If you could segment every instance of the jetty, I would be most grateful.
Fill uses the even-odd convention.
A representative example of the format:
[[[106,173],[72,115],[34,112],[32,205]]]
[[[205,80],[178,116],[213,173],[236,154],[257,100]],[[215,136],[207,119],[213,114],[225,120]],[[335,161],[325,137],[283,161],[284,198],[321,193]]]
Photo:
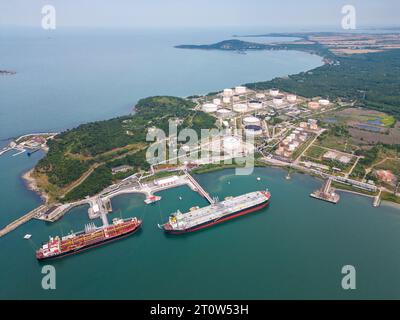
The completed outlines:
[[[33,153],[39,151],[37,150],[42,150],[46,151],[47,149],[46,142],[47,144],[48,139],[51,139],[59,133],[53,132],[44,132],[40,133],[34,133],[26,134],[14,139],[14,137],[6,140],[11,140],[9,144],[0,149],[0,156],[1,156],[10,151],[15,150],[19,152],[13,155],[14,156],[21,154],[29,150],[28,155],[29,157]],[[29,139],[33,139],[36,137],[41,137],[45,140],[40,145],[35,141],[29,141]]]
[[[330,178],[326,180],[326,181],[322,187],[322,188],[317,190],[310,194],[311,197],[321,200],[329,202],[336,204],[340,200],[340,196],[336,193],[335,192],[333,188],[331,188],[332,179]]]
[[[215,201],[214,200],[202,187],[186,170],[185,173],[185,174],[188,179],[193,186],[195,188],[191,188],[195,191],[196,191],[206,199],[210,204],[214,204]]]
[[[39,215],[48,210],[48,207],[45,205],[41,205],[18,219],[7,225],[7,226],[0,230],[0,237],[1,237],[12,231],[18,227]]]
[[[373,205],[374,207],[378,207],[380,205],[381,201],[381,194],[382,190],[380,188],[378,195],[377,194],[374,198]]]
[[[58,220],[74,207],[85,205],[89,205],[88,213],[89,219],[95,219],[100,218],[105,226],[108,224],[107,214],[112,212],[111,198],[122,194],[141,193],[146,196],[145,204],[150,204],[155,201],[146,201],[148,199],[153,197],[160,198],[153,195],[160,191],[181,186],[186,185],[206,199],[211,204],[216,202],[205,189],[191,176],[187,170],[183,170],[183,174],[179,174],[146,182],[140,182],[140,180],[135,174],[117,184],[110,186],[97,195],[74,202],[62,204],[60,203],[41,205],[8,225],[0,231],[0,237],[15,229],[33,218],[48,222],[54,222]]]

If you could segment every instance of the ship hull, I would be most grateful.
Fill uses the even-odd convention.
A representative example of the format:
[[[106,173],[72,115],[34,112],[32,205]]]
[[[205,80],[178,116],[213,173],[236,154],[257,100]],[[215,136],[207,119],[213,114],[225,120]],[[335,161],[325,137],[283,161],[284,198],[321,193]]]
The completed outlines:
[[[196,231],[213,226],[214,225],[239,217],[253,212],[261,210],[269,205],[269,200],[265,201],[265,202],[255,206],[240,211],[234,212],[219,219],[213,220],[208,221],[202,224],[197,225],[190,228],[181,230],[167,229],[164,227],[163,229],[166,233],[171,234],[181,234],[188,233]]]
[[[57,255],[46,257],[37,257],[37,260],[41,261],[48,260],[53,260],[57,259],[71,255],[80,253],[87,250],[107,244],[112,242],[129,236],[133,234],[138,231],[141,227],[141,222],[136,228],[126,233],[124,233],[114,237],[105,239],[96,243],[91,244],[74,249],[69,251],[63,252]]]

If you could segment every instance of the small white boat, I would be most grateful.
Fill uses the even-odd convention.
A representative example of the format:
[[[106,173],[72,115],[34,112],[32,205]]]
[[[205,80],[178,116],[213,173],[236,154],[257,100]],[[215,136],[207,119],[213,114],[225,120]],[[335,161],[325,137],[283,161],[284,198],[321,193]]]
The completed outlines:
[[[30,234],[26,234],[24,237],[24,239],[28,240],[29,239],[33,236]]]
[[[159,196],[151,195],[147,197],[144,201],[146,204],[150,204],[155,202],[161,200],[161,197]]]
[[[183,197],[179,196],[179,200],[182,200],[182,198]]]
[[[260,181],[262,179],[259,177],[257,177],[257,181]]]

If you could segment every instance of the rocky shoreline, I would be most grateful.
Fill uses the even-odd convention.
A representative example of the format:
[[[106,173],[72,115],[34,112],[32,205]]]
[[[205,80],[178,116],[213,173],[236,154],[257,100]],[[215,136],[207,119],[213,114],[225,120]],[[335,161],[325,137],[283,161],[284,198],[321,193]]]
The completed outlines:
[[[39,195],[42,200],[47,204],[49,201],[50,200],[48,195],[42,190],[39,188],[35,179],[32,175],[34,169],[31,169],[23,174],[22,177],[23,181],[24,181],[26,186],[28,189],[29,190],[34,192],[38,195]]]

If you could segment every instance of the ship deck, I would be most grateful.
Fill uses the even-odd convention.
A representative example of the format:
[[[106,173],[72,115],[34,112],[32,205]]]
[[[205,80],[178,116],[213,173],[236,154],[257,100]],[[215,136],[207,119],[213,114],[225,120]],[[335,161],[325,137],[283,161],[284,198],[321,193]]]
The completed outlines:
[[[182,214],[179,220],[179,228],[188,228],[213,220],[221,218],[229,214],[236,212],[261,204],[267,200],[265,194],[259,191],[256,191],[236,197],[229,199],[201,208],[191,211]]]

